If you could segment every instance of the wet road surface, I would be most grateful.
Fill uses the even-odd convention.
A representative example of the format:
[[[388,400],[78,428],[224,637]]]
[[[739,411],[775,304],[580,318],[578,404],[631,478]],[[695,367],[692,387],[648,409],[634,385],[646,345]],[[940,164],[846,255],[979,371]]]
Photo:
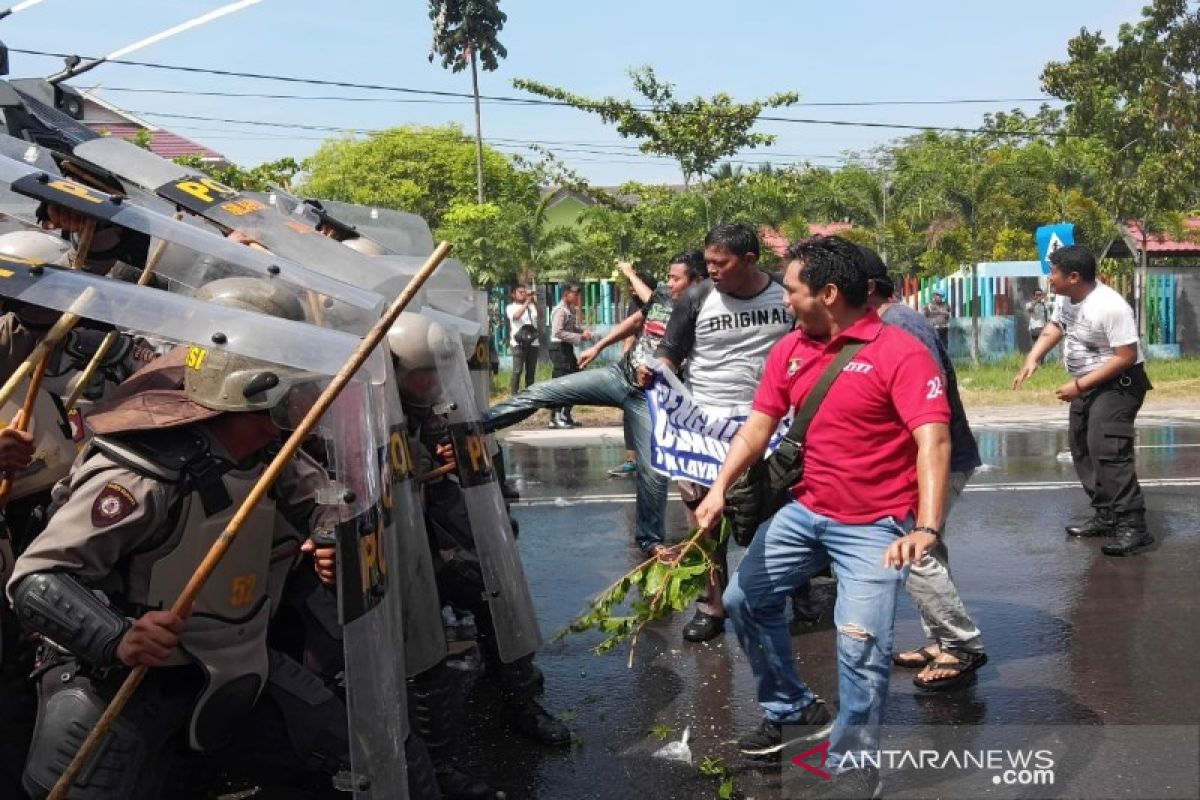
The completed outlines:
[[[1182,725],[1185,738],[1200,728],[1200,680],[1195,664],[1200,615],[1200,427],[1190,423],[1139,426],[1137,458],[1156,544],[1140,556],[1121,559],[1101,555],[1100,540],[1069,540],[1062,525],[1088,511],[1066,451],[1065,428],[1010,424],[977,431],[985,463],[953,511],[947,531],[952,567],[963,598],[982,630],[990,660],[973,684],[952,693],[926,695],[913,689],[910,670],[893,669],[886,725],[1069,726]],[[537,441],[505,444],[509,467],[524,498],[513,510],[521,525],[520,546],[547,642],[537,660],[546,675],[546,706],[567,719],[581,741],[569,752],[551,753],[490,731],[476,731],[468,751],[474,767],[511,798],[715,798],[717,780],[700,775],[695,766],[706,756],[720,758],[736,772],[737,787],[746,797],[785,798],[780,785],[793,765],[763,767],[740,759],[732,742],[759,721],[748,667],[731,631],[705,645],[683,643],[679,631],[691,612],[649,627],[638,642],[633,669],[626,668],[626,650],[595,657],[596,634],[573,635],[553,644],[548,641],[598,592],[639,561],[632,543],[633,480],[609,478],[604,472],[622,460],[619,436],[586,446]],[[1133,796],[1112,775],[1177,769],[1181,796],[1195,796],[1195,765],[1153,765],[1147,753],[1095,746],[1080,763],[1059,767],[1058,786],[1023,796]],[[821,697],[837,702],[833,630],[828,624],[792,637],[800,672]],[[962,797],[964,786],[926,774],[915,780],[885,772],[887,796]],[[654,725],[689,732],[693,766],[651,757],[664,743],[649,733]],[[896,645],[905,649],[923,643],[912,602],[902,595],[896,623]],[[686,530],[680,508],[672,494],[667,530],[677,539]],[[731,564],[741,558],[741,548],[733,546]]]

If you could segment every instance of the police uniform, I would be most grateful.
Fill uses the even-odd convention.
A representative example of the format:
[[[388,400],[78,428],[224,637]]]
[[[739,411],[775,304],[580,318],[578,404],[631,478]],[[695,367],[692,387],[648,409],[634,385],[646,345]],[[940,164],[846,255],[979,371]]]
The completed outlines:
[[[20,619],[48,639],[38,668],[40,712],[25,776],[26,789],[37,796],[52,786],[124,677],[115,652],[132,619],[150,610],[169,607],[263,471],[263,462],[235,464],[204,423],[144,431],[147,418],[125,411],[126,423],[95,437],[69,475],[54,491],[54,507],[47,527],[19,559],[8,589]],[[344,705],[313,675],[266,645],[267,625],[299,550],[294,530],[309,530],[317,511],[315,492],[327,479],[317,463],[299,455],[287,468],[267,500],[260,504],[203,590],[167,665],[150,670],[145,685],[118,721],[98,763],[75,786],[80,797],[155,796],[172,746],[183,736],[193,750],[211,750],[226,742],[236,727],[272,717],[288,719],[293,754],[299,765],[334,770],[344,763],[347,743]],[[292,525],[277,525],[276,513],[283,514]],[[92,420],[103,427],[103,412]]]

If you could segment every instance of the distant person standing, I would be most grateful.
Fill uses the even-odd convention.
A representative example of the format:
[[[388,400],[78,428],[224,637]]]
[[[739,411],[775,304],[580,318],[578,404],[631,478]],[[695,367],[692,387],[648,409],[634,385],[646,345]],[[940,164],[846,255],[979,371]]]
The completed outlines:
[[[1132,554],[1153,542],[1146,528],[1144,498],[1134,469],[1134,423],[1147,391],[1152,388],[1144,367],[1144,357],[1132,308],[1118,292],[1096,280],[1096,259],[1087,248],[1075,245],[1056,249],[1050,256],[1050,285],[1057,297],[1047,328],[1031,350],[1013,383],[1015,390],[1038,369],[1041,359],[1065,337],[1064,362],[1071,380],[1054,391],[1059,400],[1070,403],[1069,436],[1072,460],[1095,513],[1085,523],[1066,526],[1068,535],[1084,537],[1111,537],[1115,540],[1101,548],[1106,555],[1120,556]]]
[[[932,300],[926,305],[922,312],[925,317],[934,327],[939,340],[944,348],[949,352],[949,322],[951,315],[951,310],[942,293],[934,292]]]
[[[552,377],[556,378],[578,372],[579,368],[574,348],[576,344],[593,339],[593,334],[578,325],[578,313],[581,306],[582,286],[578,281],[568,281],[563,286],[563,293],[560,301],[553,309],[551,315],[551,331],[549,354],[553,368]],[[572,406],[562,406],[554,409],[549,428],[569,428],[580,426],[572,417]]]
[[[511,289],[510,294],[511,301],[506,310],[506,315],[510,328],[510,346],[512,357],[512,374],[509,392],[514,395],[519,391],[522,372],[524,372],[526,389],[535,382],[536,369],[538,360],[540,335],[538,325],[538,310],[533,296],[523,284],[518,284]]]
[[[1051,307],[1043,290],[1039,289],[1034,292],[1032,300],[1024,306],[1028,317],[1028,327],[1031,339],[1031,344],[1036,344],[1050,319]]]

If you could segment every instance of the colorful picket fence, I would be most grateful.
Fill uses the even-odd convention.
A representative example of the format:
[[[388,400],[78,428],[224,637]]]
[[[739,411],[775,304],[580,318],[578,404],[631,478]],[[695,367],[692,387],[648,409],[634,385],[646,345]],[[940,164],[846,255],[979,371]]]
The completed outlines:
[[[610,280],[582,280],[583,290],[580,324],[587,328],[603,325],[615,325],[625,318],[632,296],[628,289],[621,283]],[[495,286],[490,291],[489,302],[493,339],[497,350],[502,356],[509,353],[509,325],[504,311],[510,302],[510,286]],[[550,311],[561,299],[564,286],[560,283],[546,284],[540,283],[535,286],[546,317],[541,320],[542,327],[548,332],[550,325]]]
[[[1170,274],[1150,274],[1145,289],[1145,312],[1146,316],[1145,335],[1145,344],[1177,345],[1177,322],[1176,318],[1178,294],[1177,276]]]
[[[972,316],[972,304],[979,303],[979,313],[980,317],[1006,316],[1013,313],[1013,294],[1012,279],[1005,277],[983,277],[975,279],[974,284],[969,277],[953,276],[937,278],[924,278],[906,277],[903,282],[902,293],[905,302],[917,310],[922,309],[932,300],[934,293],[941,293],[950,307],[953,317],[968,317]]]

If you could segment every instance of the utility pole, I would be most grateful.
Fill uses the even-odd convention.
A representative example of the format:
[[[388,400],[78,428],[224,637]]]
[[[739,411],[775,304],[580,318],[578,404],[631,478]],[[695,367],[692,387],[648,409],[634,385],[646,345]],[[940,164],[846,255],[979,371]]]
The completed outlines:
[[[477,175],[477,202],[482,205],[485,201],[481,120],[480,98],[476,60],[472,52],[469,56],[471,69],[474,103],[475,134]]]

